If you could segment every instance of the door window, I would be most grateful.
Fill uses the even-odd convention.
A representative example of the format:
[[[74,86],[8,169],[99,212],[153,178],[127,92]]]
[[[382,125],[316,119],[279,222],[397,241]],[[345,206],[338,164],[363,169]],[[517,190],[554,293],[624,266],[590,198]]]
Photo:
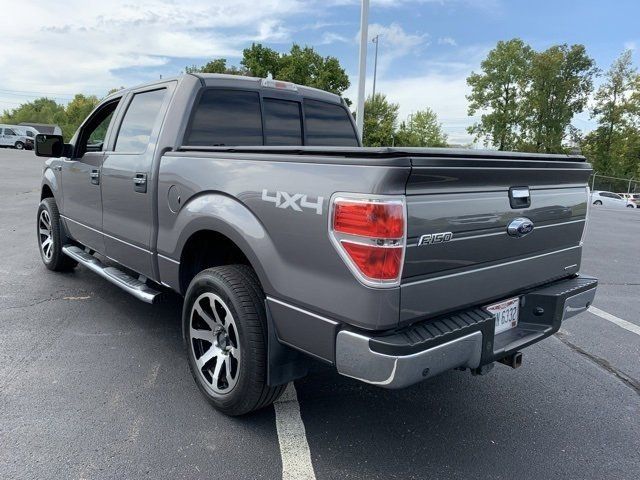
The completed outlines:
[[[263,102],[264,110],[264,123],[265,145],[292,145],[290,146],[302,145],[302,131],[300,109],[300,104],[297,102],[265,98]]]
[[[9,128],[5,128],[5,135],[17,136],[16,132],[13,129]]]
[[[86,152],[99,152],[104,150],[106,137],[107,132],[120,98],[102,106],[91,116],[83,126],[78,137],[75,156],[80,159]]]
[[[154,126],[159,115],[166,91],[166,88],[157,90],[135,94],[126,112],[117,137],[114,150],[117,152],[122,152],[139,154],[145,152]]]

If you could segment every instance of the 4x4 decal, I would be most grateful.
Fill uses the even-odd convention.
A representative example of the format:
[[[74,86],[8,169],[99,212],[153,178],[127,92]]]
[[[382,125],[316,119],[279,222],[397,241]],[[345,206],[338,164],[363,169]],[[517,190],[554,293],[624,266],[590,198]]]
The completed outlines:
[[[281,191],[277,191],[271,194],[266,189],[262,189],[262,200],[266,202],[274,203],[277,208],[285,209],[289,208],[295,211],[302,212],[302,209],[305,208],[314,210],[316,214],[321,215],[323,210],[323,202],[324,198],[320,196],[314,201],[309,200],[306,194],[298,193],[289,194],[288,192]]]

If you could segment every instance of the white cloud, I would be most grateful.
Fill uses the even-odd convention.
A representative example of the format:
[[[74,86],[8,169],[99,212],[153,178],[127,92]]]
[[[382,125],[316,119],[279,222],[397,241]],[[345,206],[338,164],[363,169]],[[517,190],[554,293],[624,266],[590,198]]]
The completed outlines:
[[[378,57],[378,69],[379,73],[383,73],[389,69],[394,60],[398,59],[411,53],[416,53],[421,49],[429,45],[429,35],[425,33],[417,34],[407,33],[399,24],[394,22],[387,26],[376,23],[369,25],[368,32],[369,39],[373,39],[377,35],[379,35],[378,46],[379,50]],[[359,43],[360,31],[354,37],[354,42]],[[372,57],[369,61],[373,61]]]
[[[303,11],[305,7],[302,0],[260,0],[259,5],[253,0],[195,0],[182,4],[169,0],[143,0],[134,4],[128,0],[104,0],[100,2],[88,2],[84,0],[66,0],[63,8],[52,8],[50,2],[43,0],[27,0],[19,4],[20,11],[29,11],[28,15],[19,14],[20,22],[10,11],[0,17],[0,32],[12,41],[0,42],[0,84],[3,90],[40,91],[58,94],[81,91],[102,94],[112,87],[124,84],[120,70],[130,67],[158,68],[158,72],[167,73],[164,67],[171,58],[218,57],[239,58],[242,49],[250,41],[289,42],[292,36],[286,26],[286,19]],[[1,98],[0,109],[14,107],[10,103],[29,100],[15,96]],[[147,81],[150,76],[148,72],[133,81]]]
[[[440,46],[441,45],[457,46],[457,43],[455,39],[451,37],[447,36],[443,37],[438,38],[437,42]]]
[[[626,50],[630,50],[634,51],[637,50],[638,46],[636,42],[634,41],[629,41],[624,43],[624,49]]]
[[[339,34],[334,32],[324,32],[321,39],[321,43],[326,45],[335,43],[340,42],[345,43],[351,40],[345,36]]]
[[[436,112],[450,143],[459,144],[466,144],[472,142],[472,137],[466,132],[466,128],[474,122],[475,118],[467,117],[467,102],[465,96],[468,92],[465,75],[454,74],[450,75],[426,73],[427,74],[391,80],[379,79],[376,88],[387,96],[388,101],[400,104],[399,117],[400,121],[404,120],[412,113],[428,107]],[[357,95],[355,86],[346,93],[354,101]],[[372,85],[372,78],[367,78],[367,85]]]

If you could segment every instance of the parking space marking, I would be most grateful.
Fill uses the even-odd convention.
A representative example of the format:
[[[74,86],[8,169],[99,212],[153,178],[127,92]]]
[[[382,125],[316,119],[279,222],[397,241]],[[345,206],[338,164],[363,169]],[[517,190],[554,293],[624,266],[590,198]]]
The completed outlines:
[[[615,316],[597,308],[598,307],[590,306],[588,309],[589,312],[599,316],[599,317],[617,325],[620,327],[638,335],[640,335],[640,327],[632,323]]]
[[[291,382],[282,395],[274,404],[277,431],[282,461],[282,480],[315,480],[315,475],[312,463],[304,425],[300,413],[300,409],[294,384]]]

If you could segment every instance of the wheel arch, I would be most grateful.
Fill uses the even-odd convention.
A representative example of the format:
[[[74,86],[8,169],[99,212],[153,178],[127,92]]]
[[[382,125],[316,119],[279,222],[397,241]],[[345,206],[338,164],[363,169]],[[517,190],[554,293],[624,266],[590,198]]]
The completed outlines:
[[[179,212],[163,242],[159,236],[158,252],[171,252],[170,257],[180,260],[177,269],[167,283],[184,294],[191,279],[199,272],[194,270],[235,263],[246,264],[254,270],[266,294],[272,290],[272,284],[267,273],[277,257],[277,252],[264,226],[248,207],[235,198],[217,192],[207,192],[190,199]]]

